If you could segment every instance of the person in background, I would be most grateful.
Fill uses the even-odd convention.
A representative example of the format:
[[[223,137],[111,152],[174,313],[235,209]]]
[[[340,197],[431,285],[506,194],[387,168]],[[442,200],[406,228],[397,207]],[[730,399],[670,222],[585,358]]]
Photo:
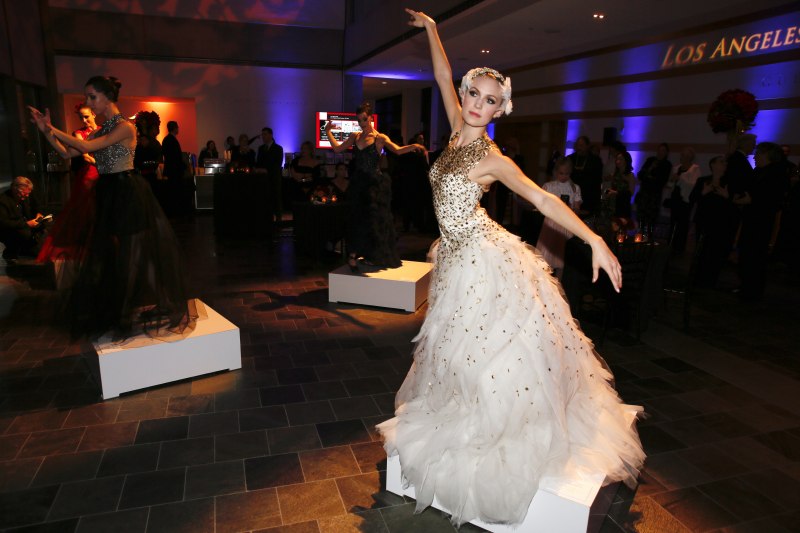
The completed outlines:
[[[168,133],[162,141],[163,160],[164,164],[163,174],[166,181],[166,200],[165,211],[168,216],[175,215],[183,211],[181,204],[183,193],[185,165],[183,158],[183,153],[177,137],[179,133],[179,124],[175,121],[168,121],[167,126]]]
[[[42,244],[37,261],[44,262],[60,259],[74,259],[74,247],[76,243],[85,241],[85,233],[89,228],[89,222],[93,217],[92,190],[99,175],[95,163],[94,157],[90,154],[83,154],[72,158],[73,182],[68,201],[64,206],[51,230]],[[83,103],[77,107],[77,114],[85,126],[73,132],[74,137],[84,140],[90,138],[91,134],[98,129],[95,120],[95,116],[90,107]]]
[[[283,210],[282,183],[283,176],[282,171],[284,164],[284,151],[283,147],[275,142],[273,130],[269,127],[263,127],[261,133],[262,144],[259,148],[256,163],[256,167],[261,171],[265,171],[267,175],[269,190],[268,206],[271,217],[274,223],[273,231],[277,231],[282,219]]]
[[[672,172],[672,164],[669,159],[669,147],[667,143],[661,143],[658,147],[656,155],[648,157],[638,174],[639,189],[635,198],[635,204],[637,208],[637,220],[642,231],[648,234],[652,234],[660,211],[663,190],[669,179]]]
[[[495,215],[494,219],[500,224],[504,224],[510,193],[509,189],[503,184],[498,182],[493,188],[495,195]],[[525,172],[525,161],[524,157],[520,152],[520,148],[519,141],[514,137],[509,137],[506,141],[503,147],[505,155],[511,159],[518,166],[522,172]]]
[[[546,218],[539,236],[536,247],[553,270],[555,275],[560,278],[564,265],[564,257],[566,241],[574,236],[573,234],[560,225],[550,219]],[[570,160],[566,158],[560,158],[555,162],[553,171],[554,180],[545,183],[543,189],[559,198],[571,208],[576,214],[580,209],[582,200],[580,187],[572,181],[570,176],[572,165]]]
[[[608,153],[606,162],[603,169],[603,177],[613,175],[616,169],[616,161],[618,155],[627,151],[626,145],[619,141],[615,140],[608,145]]]
[[[233,136],[227,136],[224,146],[223,158],[228,165],[229,165],[238,158],[238,147]]]
[[[315,157],[311,141],[306,141],[301,144],[300,153],[293,159],[290,165],[290,173],[292,180],[293,189],[291,195],[294,201],[299,201],[308,200],[310,190],[320,184],[322,167],[320,161]]]
[[[672,193],[670,197],[670,229],[672,251],[685,252],[690,224],[690,218],[692,206],[691,199],[691,194],[700,175],[701,169],[695,161],[695,150],[690,147],[686,147],[681,151],[680,164],[674,167],[674,171],[669,181],[672,186]]]
[[[616,165],[613,174],[604,178],[602,186],[602,220],[607,223],[613,219],[618,221],[619,226],[624,229],[632,226],[631,213],[631,200],[635,185],[635,177],[632,171],[632,157],[628,151],[617,153],[615,161]]]
[[[784,204],[790,183],[786,171],[785,158],[781,149],[776,143],[762,142],[757,145],[755,152],[756,167],[752,179],[743,196],[737,202],[743,206],[741,231],[739,241],[739,272],[741,283],[739,295],[743,301],[756,301],[762,298],[765,288],[767,263],[769,255],[769,248],[777,215]]]
[[[690,198],[690,204],[697,205],[694,218],[696,235],[699,243],[702,238],[702,243],[697,266],[696,282],[699,286],[712,288],[716,286],[720,272],[732,249],[734,236],[732,222],[736,215],[736,209],[732,204],[725,177],[727,166],[726,158],[720,155],[711,159],[709,163],[711,174],[698,178]]]
[[[590,216],[596,215],[600,210],[601,188],[603,177],[603,165],[599,156],[590,152],[591,143],[588,136],[579,136],[574,145],[574,152],[568,156],[572,164],[572,172],[571,177],[574,183],[581,188],[583,201],[581,210],[583,215]]]
[[[435,223],[430,185],[427,178],[429,167],[427,152],[417,151],[412,151],[399,156],[399,189],[402,196],[401,203],[402,207],[403,231],[408,233],[413,226],[417,231],[430,231]],[[419,132],[412,136],[409,144],[425,146],[425,140],[423,132]]]
[[[232,164],[234,164],[236,168],[242,170],[254,168],[256,165],[256,152],[250,147],[249,136],[243,132],[238,139],[239,144],[237,149],[235,158],[232,157]]]
[[[342,162],[338,162],[335,167],[334,177],[330,180],[331,194],[336,195],[338,200],[342,201],[346,200],[349,183],[348,168],[346,164]]]
[[[198,166],[202,168],[206,159],[219,159],[219,154],[214,140],[208,140],[204,149],[201,150],[198,159]]]
[[[2,256],[7,264],[14,264],[20,255],[37,257],[46,226],[46,220],[39,210],[37,202],[31,195],[33,188],[33,182],[26,177],[20,176],[14,179],[10,188],[0,195],[0,240],[5,246]]]

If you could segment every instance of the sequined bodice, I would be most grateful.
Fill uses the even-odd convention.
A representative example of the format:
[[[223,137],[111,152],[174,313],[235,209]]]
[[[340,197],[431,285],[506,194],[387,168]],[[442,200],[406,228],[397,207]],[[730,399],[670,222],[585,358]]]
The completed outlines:
[[[358,172],[371,173],[379,170],[379,165],[380,155],[378,152],[374,142],[363,149],[360,149],[355,143],[353,146],[353,154],[355,161],[355,167]]]
[[[120,172],[133,169],[134,150],[120,143],[116,143],[96,151],[93,154],[95,158],[98,171],[101,174],[108,174]],[[121,114],[117,114],[105,121],[99,130],[95,132],[93,137],[96,138],[109,134],[117,125],[125,119]]]
[[[429,177],[433,193],[434,206],[441,233],[442,245],[458,247],[468,240],[480,234],[501,230],[501,227],[491,220],[479,203],[483,193],[482,185],[469,180],[468,173],[491,151],[500,151],[492,140],[485,134],[469,144],[459,147],[455,147],[455,138],[436,160],[429,173]]]

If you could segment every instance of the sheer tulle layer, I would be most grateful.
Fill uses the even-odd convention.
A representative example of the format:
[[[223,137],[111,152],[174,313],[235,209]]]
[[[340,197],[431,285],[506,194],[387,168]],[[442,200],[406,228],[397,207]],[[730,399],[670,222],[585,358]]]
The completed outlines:
[[[486,522],[518,523],[523,520],[542,476],[561,474],[567,463],[585,473],[606,473],[609,481],[620,480],[633,485],[644,457],[636,430],[630,427],[626,412],[641,409],[624,405],[608,382],[612,377],[574,320],[558,286],[542,257],[516,237],[500,230],[458,246],[439,245],[430,295],[428,315],[416,340],[414,363],[396,398],[396,417],[378,426],[388,454],[399,453],[404,478],[415,487],[418,511],[430,505],[434,496],[453,513],[453,521],[458,524],[478,518]]]
[[[87,335],[95,337],[110,331],[117,337],[131,336],[140,332],[155,335],[166,329],[180,332],[193,323],[188,311],[186,285],[179,244],[172,228],[155,199],[149,186],[138,174],[124,173],[101,175],[95,186],[95,216],[88,231],[89,235],[74,255],[79,259],[66,271],[74,273],[75,281],[71,286],[67,300],[74,336]]]

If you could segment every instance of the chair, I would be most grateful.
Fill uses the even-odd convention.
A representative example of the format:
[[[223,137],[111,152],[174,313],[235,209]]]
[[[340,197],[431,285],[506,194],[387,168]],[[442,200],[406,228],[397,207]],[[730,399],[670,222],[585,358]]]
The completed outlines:
[[[603,323],[603,330],[599,345],[603,343],[607,331],[613,324],[615,319],[623,310],[631,312],[632,317],[635,321],[636,340],[640,339],[642,327],[642,317],[647,311],[648,288],[653,286],[647,282],[653,278],[649,277],[654,251],[657,244],[653,242],[635,243],[628,242],[618,244],[615,248],[614,252],[621,264],[623,283],[621,291],[618,293],[609,286],[606,297],[607,305]]]
[[[694,290],[696,277],[704,243],[704,237],[702,233],[696,241],[695,248],[692,254],[686,276],[683,278],[665,281],[663,290],[664,294],[664,307],[666,307],[668,300],[667,296],[676,295],[683,298],[682,306],[683,324],[685,330],[688,331],[690,327],[691,307],[691,300]],[[665,276],[667,270],[665,267]]]

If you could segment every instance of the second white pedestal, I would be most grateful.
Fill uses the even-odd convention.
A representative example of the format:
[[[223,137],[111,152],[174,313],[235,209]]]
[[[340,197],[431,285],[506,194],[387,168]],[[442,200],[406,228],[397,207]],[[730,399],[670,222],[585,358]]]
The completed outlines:
[[[344,265],[329,273],[329,302],[343,302],[399,309],[413,312],[427,300],[428,289],[433,265],[425,262],[403,261],[401,267],[389,269],[382,269],[363,267],[357,272],[352,272],[348,265]]]
[[[115,397],[122,393],[224,370],[241,369],[241,357],[239,329],[218,313],[198,300],[197,305],[200,316],[193,331],[183,338],[176,336],[173,342],[153,338],[142,335],[132,338],[121,344],[111,342],[109,338],[101,338],[94,346],[97,356],[97,367],[104,400]]]

